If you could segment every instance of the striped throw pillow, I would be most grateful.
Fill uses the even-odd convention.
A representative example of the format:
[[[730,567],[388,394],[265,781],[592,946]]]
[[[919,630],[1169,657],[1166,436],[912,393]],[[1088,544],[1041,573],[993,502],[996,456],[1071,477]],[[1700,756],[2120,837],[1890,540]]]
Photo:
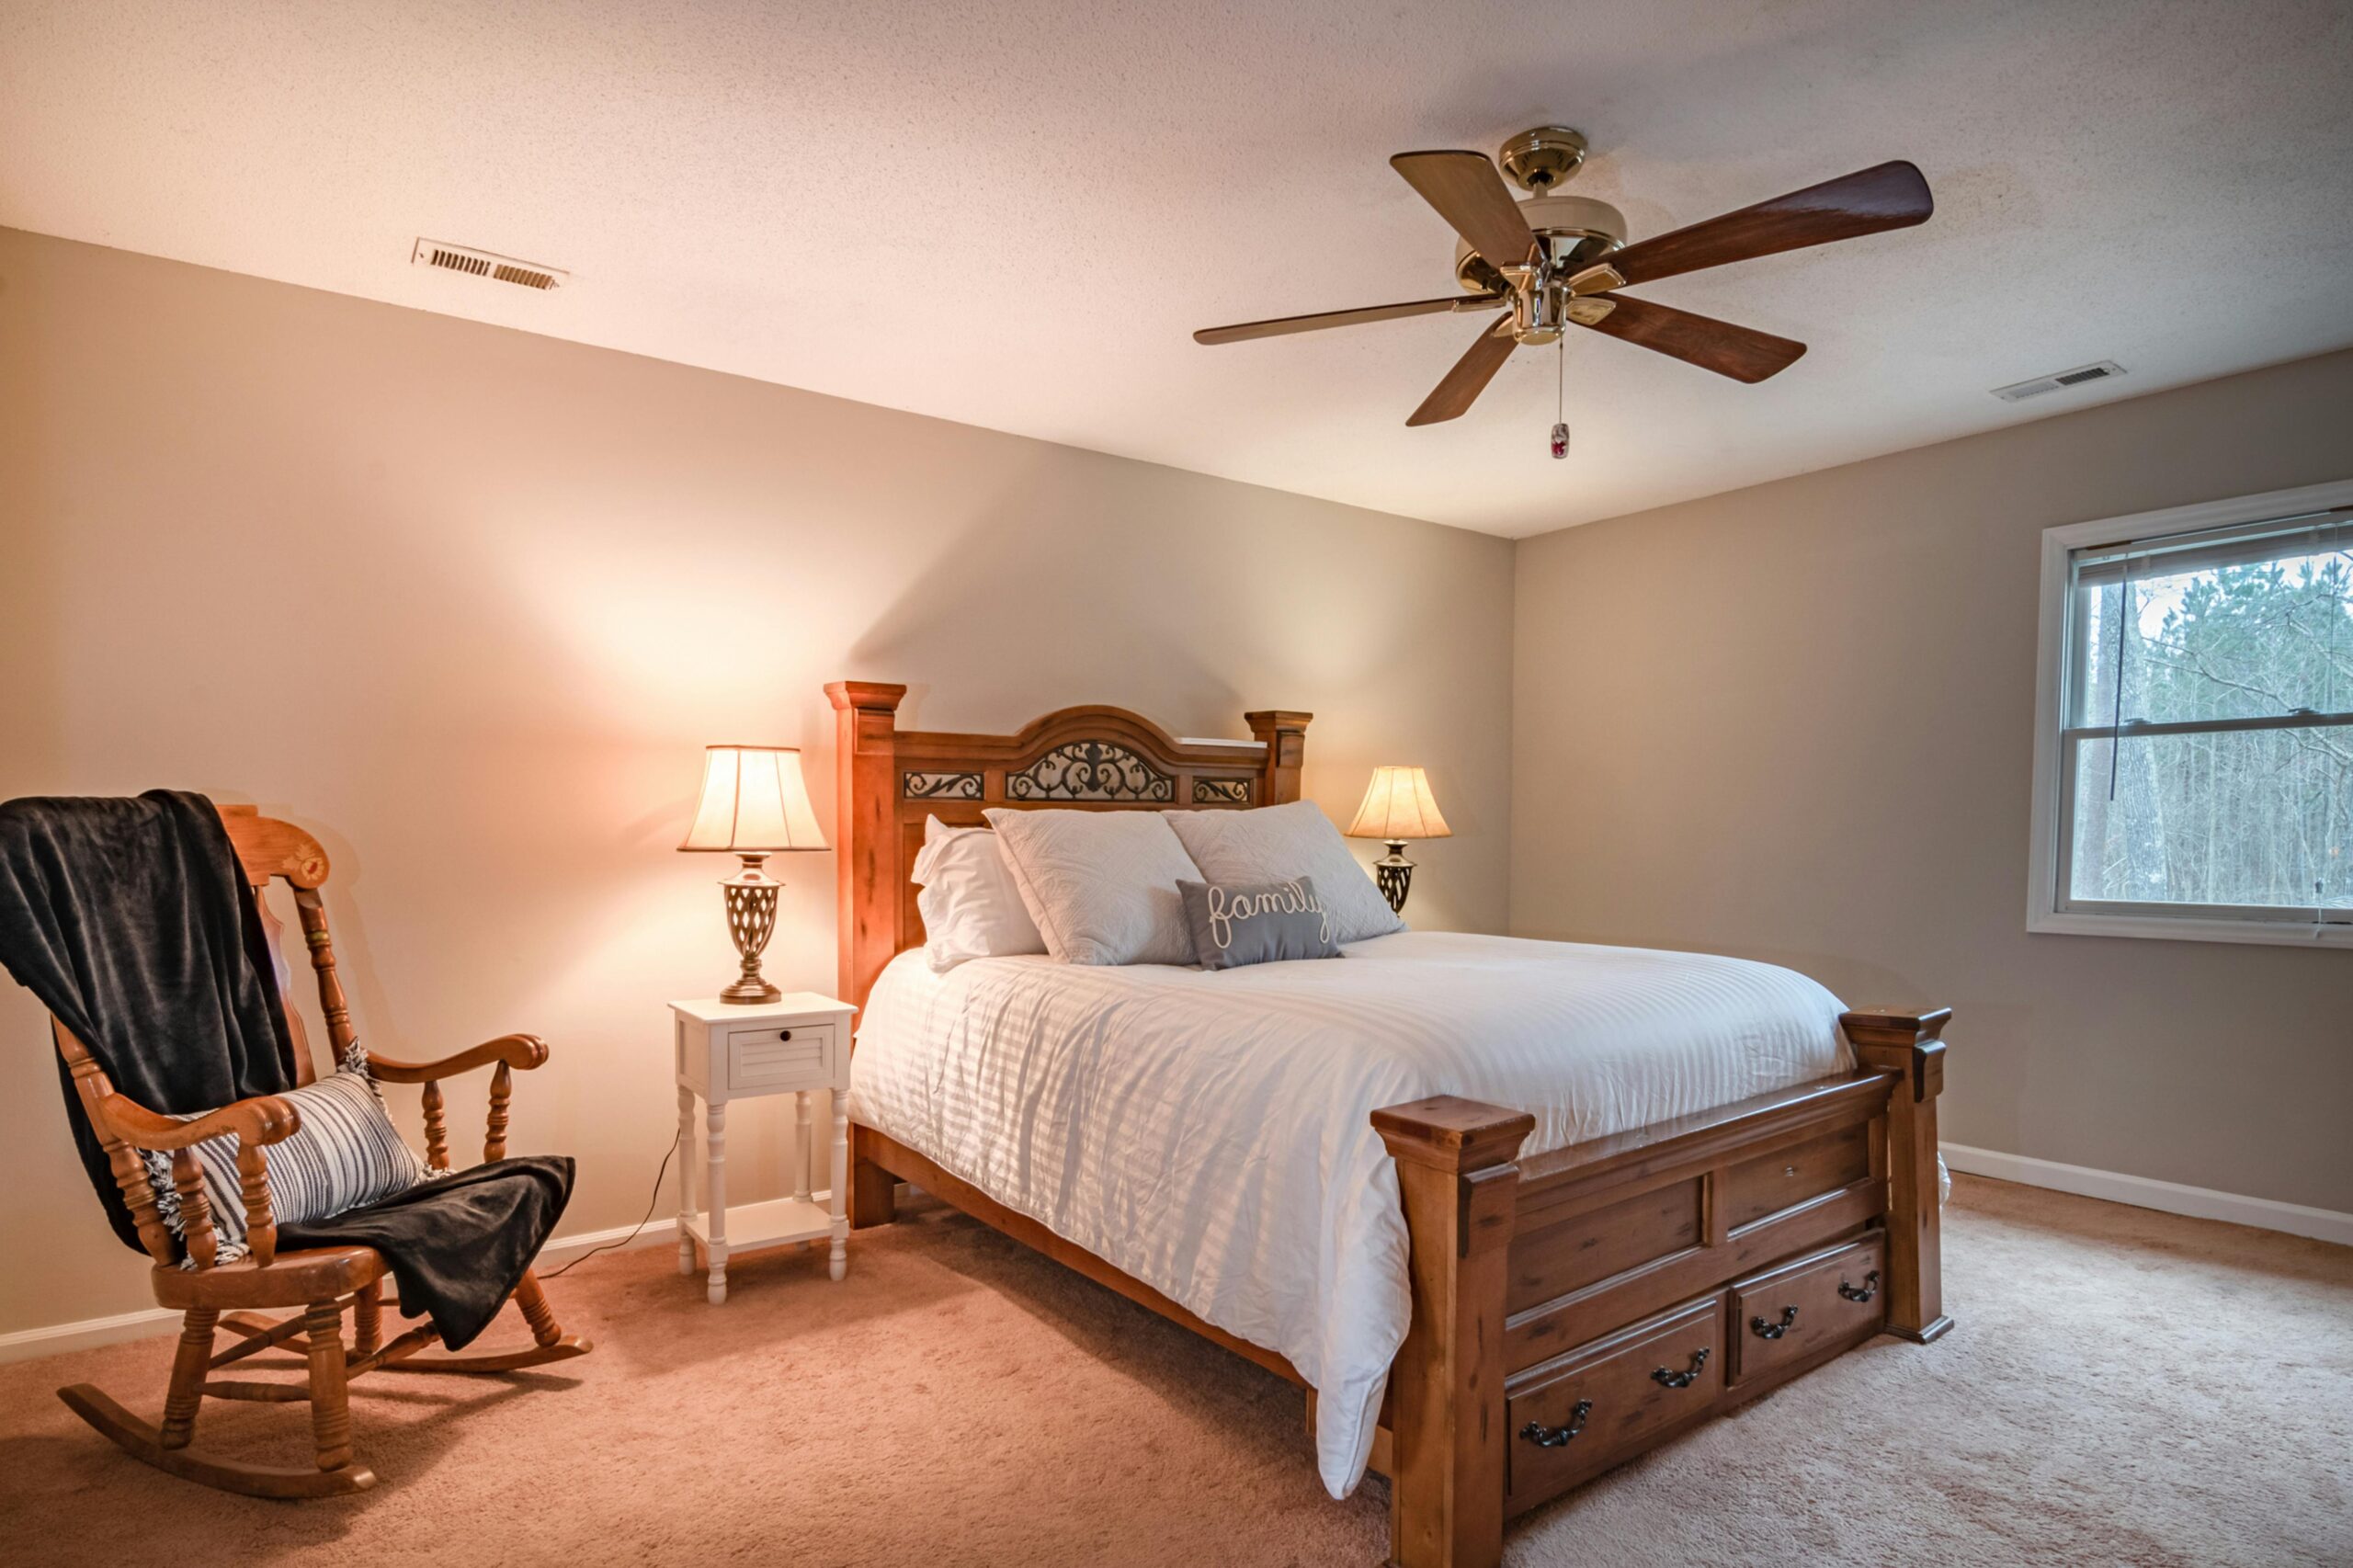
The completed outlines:
[[[330,1077],[280,1095],[299,1111],[300,1128],[292,1136],[263,1149],[275,1219],[279,1225],[323,1219],[396,1195],[434,1176],[394,1130],[367,1066],[365,1051],[356,1041]],[[218,1246],[217,1263],[226,1264],[246,1256],[246,1224],[234,1136],[223,1135],[194,1144]],[[167,1151],[140,1151],[155,1192],[160,1216],[173,1234],[185,1240],[185,1228]],[[176,1119],[195,1120],[198,1112]]]

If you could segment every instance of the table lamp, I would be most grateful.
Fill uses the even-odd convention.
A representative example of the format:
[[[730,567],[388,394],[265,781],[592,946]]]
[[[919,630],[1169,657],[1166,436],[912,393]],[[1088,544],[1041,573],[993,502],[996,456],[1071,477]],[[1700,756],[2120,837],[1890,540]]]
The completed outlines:
[[[728,852],[741,857],[743,869],[722,882],[728,926],[741,957],[741,976],[719,993],[721,1001],[735,1005],[760,1005],[779,1001],[782,993],[762,976],[758,960],[773,932],[780,883],[765,873],[764,863],[771,853],[828,848],[810,804],[797,748],[735,745],[708,746],[700,801],[681,851]]]
[[[1403,913],[1415,864],[1404,855],[1406,840],[1450,836],[1450,831],[1436,805],[1423,767],[1383,765],[1376,767],[1361,807],[1347,831],[1347,835],[1385,841],[1388,854],[1374,863],[1376,881],[1394,911]]]

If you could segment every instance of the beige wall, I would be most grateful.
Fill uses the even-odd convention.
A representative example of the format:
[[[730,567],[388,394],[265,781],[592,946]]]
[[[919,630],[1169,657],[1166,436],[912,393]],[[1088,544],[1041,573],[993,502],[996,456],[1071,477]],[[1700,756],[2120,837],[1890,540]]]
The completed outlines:
[[[1076,701],[1120,703],[1188,734],[1242,736],[1246,706],[1311,709],[1306,789],[1332,813],[1350,812],[1375,762],[1427,763],[1458,836],[1419,852],[1418,923],[1499,930],[1506,918],[1511,544],[1505,540],[424,313],[0,229],[0,796],[188,787],[288,814],[318,832],[336,861],[329,902],[364,1039],[387,1052],[421,1056],[519,1028],[546,1034],[556,1055],[519,1093],[515,1144],[582,1157],[569,1232],[633,1223],[675,1123],[664,999],[711,992],[732,967],[710,858],[676,855],[706,742],[746,739],[808,745],[820,812],[831,820],[829,678],[909,680],[908,721],[926,727],[994,731]],[[40,1011],[22,990],[0,989],[0,1333],[151,1306],[141,1261],[110,1238],[71,1152]],[[790,986],[832,984],[831,857],[779,861],[790,883],[769,972]],[[784,1179],[774,1116],[737,1117],[731,1197],[769,1196]],[[453,1097],[455,1126],[478,1127],[478,1087]]]
[[[2024,929],[2040,530],[2054,525],[2327,481],[2353,474],[2353,354],[2337,354],[1544,536],[1519,546],[1516,625],[1513,929],[1519,934],[1722,950],[1794,965],[1856,1003],[1934,1001],[1954,1006],[1943,1132],[1954,1142],[2342,1210],[2353,1210],[2353,952],[2029,934]]]

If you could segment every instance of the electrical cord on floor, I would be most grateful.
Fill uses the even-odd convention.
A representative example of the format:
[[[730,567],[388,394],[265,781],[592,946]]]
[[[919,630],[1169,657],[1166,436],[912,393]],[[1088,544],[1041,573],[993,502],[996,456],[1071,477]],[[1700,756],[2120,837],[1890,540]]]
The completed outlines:
[[[664,1182],[669,1164],[677,1151],[678,1142],[676,1137],[663,1157],[655,1177],[653,1193],[645,1215],[625,1236],[592,1248],[556,1269],[540,1277],[543,1282],[559,1278],[581,1263],[601,1252],[624,1247],[636,1238],[651,1221],[655,1209],[660,1203]]]

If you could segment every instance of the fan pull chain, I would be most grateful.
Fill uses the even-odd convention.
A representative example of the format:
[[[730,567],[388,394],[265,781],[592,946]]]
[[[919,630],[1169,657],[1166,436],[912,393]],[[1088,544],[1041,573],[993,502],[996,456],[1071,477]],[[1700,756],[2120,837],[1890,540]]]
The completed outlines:
[[[1552,458],[1563,460],[1568,456],[1570,445],[1570,432],[1564,418],[1564,374],[1565,337],[1556,340],[1556,421],[1550,434],[1550,448]]]

